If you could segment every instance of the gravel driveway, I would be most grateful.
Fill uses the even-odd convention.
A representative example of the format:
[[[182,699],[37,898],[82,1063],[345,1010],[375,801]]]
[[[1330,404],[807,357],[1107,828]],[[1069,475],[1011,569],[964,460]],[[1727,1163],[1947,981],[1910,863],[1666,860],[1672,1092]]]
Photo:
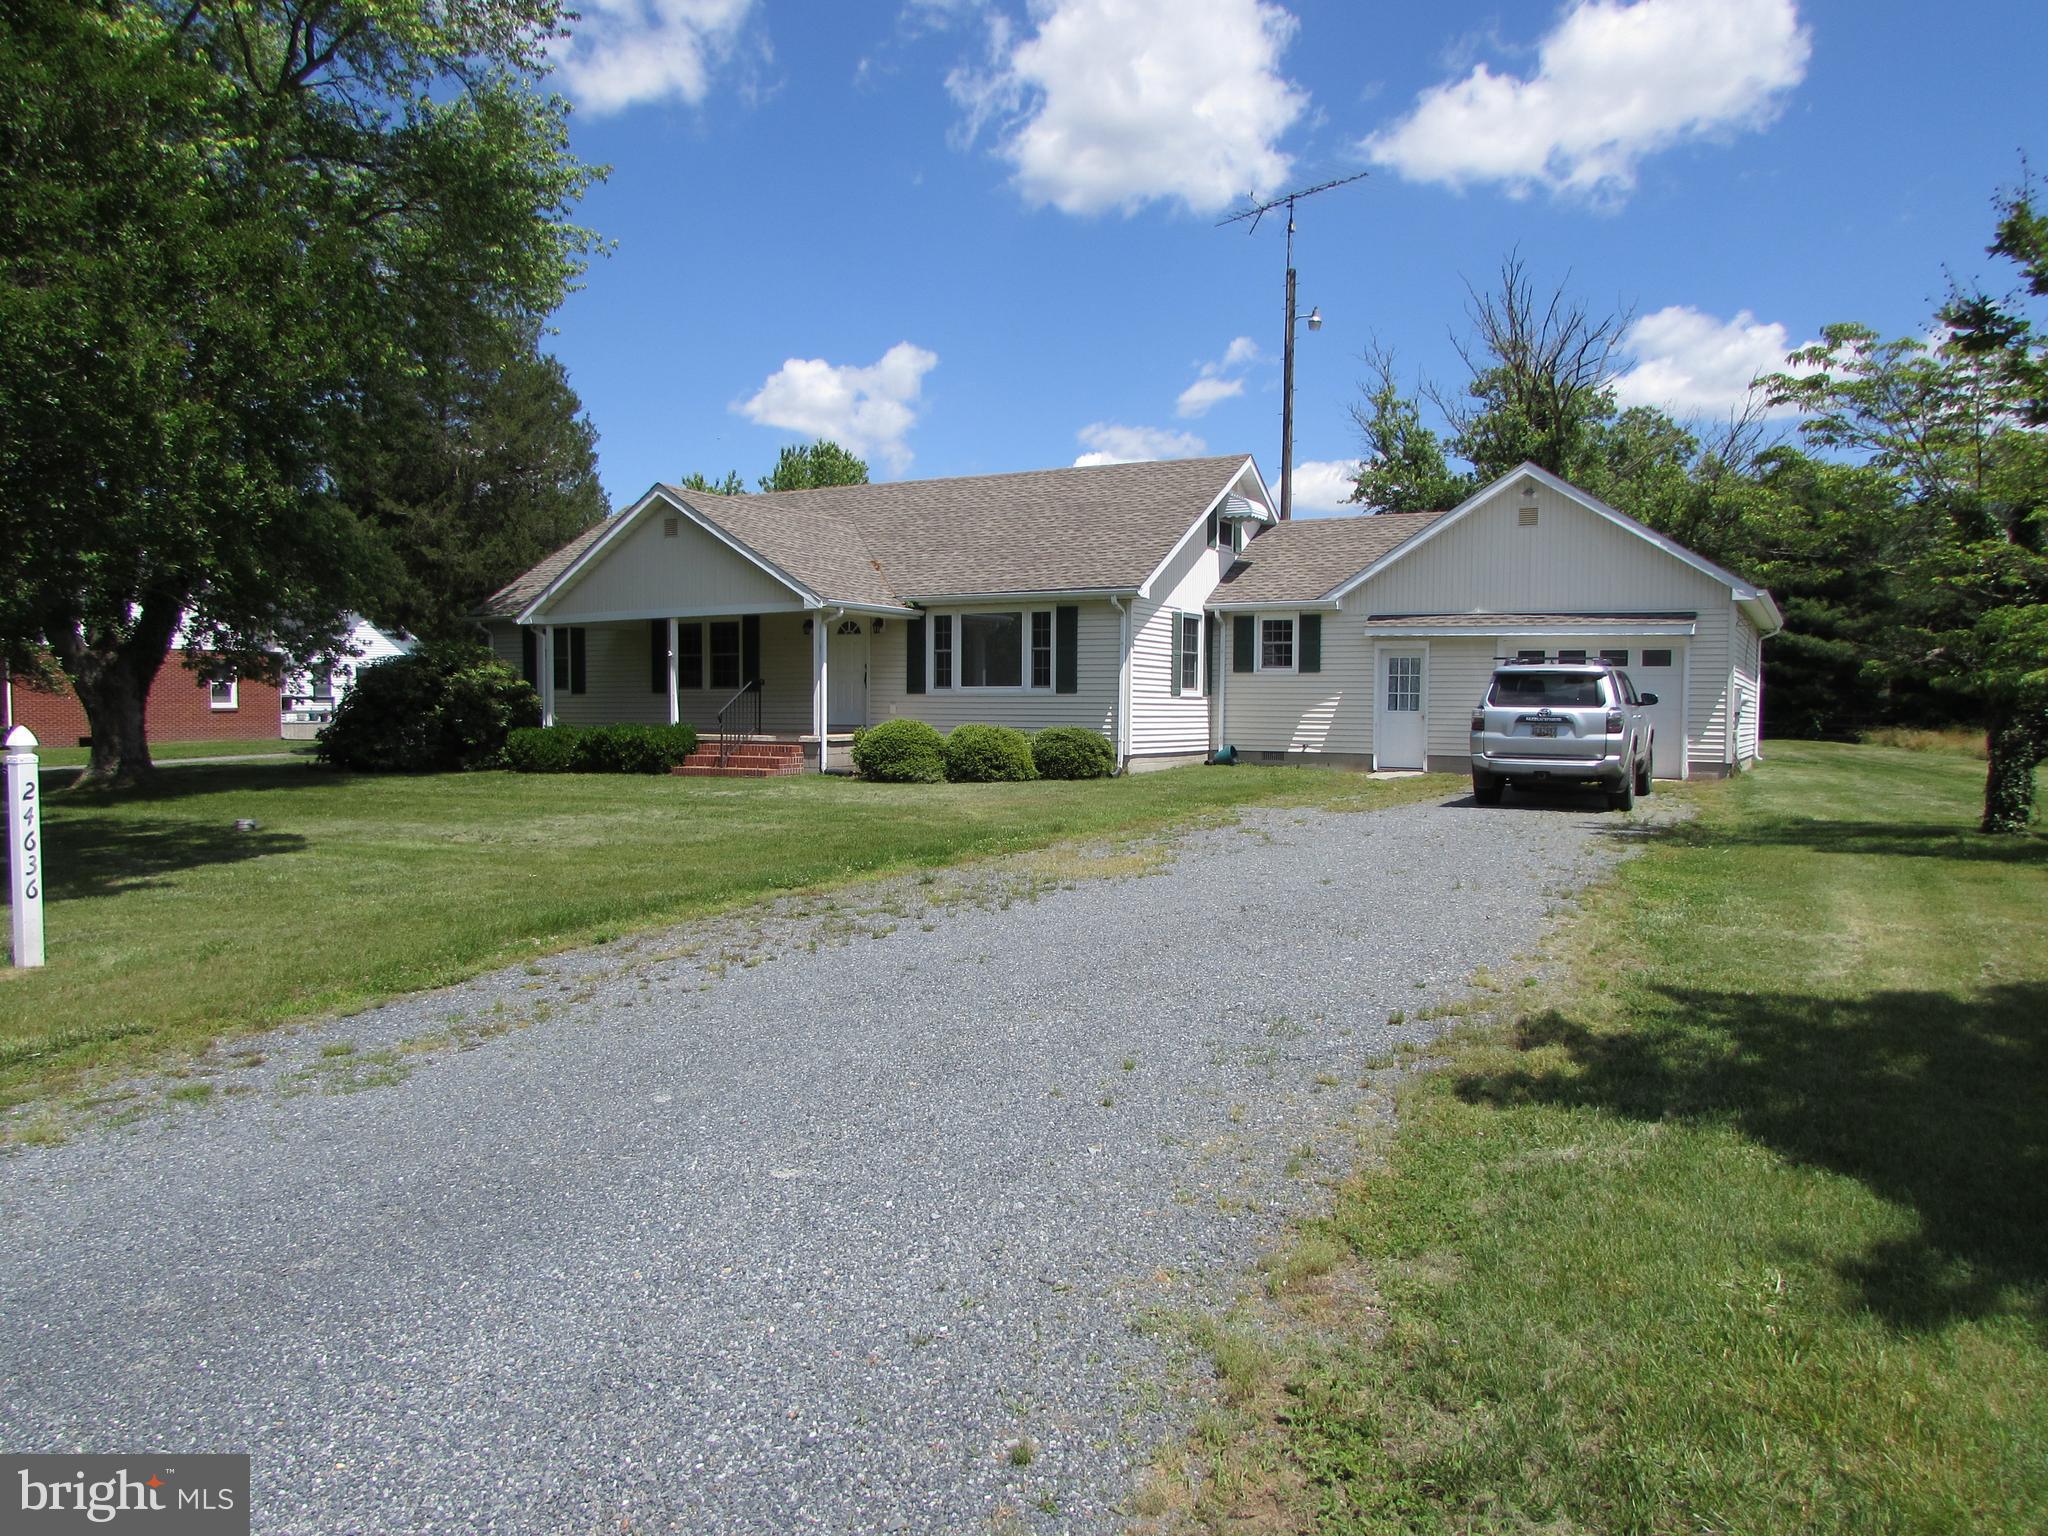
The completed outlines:
[[[258,1532],[1111,1531],[1149,1449],[1181,1424],[1158,1352],[1131,1325],[1148,1306],[1190,1304],[1243,1273],[1334,1170],[1362,1072],[1397,1042],[1428,1037],[1415,1015],[1534,945],[1559,897],[1621,855],[1620,819],[1566,807],[1478,809],[1461,800],[1357,814],[1264,811],[1130,858],[1053,854],[973,875],[911,878],[578,953],[256,1043],[268,1056],[216,1062],[221,1093],[0,1161],[0,1444],[11,1450],[252,1451]]]

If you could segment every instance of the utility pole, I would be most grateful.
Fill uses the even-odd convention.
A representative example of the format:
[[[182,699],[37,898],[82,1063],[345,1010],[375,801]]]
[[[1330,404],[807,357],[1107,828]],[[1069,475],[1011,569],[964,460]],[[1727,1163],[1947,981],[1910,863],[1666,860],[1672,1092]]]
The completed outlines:
[[[1294,205],[1299,200],[1364,178],[1370,173],[1363,172],[1297,190],[1241,210],[1218,222],[1217,227],[1249,219],[1254,232],[1263,213],[1283,206],[1287,212],[1285,239],[1285,298],[1283,340],[1283,409],[1279,519],[1291,520],[1292,492],[1294,368],[1295,333],[1297,324],[1297,274],[1292,253],[1295,232]],[[1318,306],[1307,319],[1311,329],[1321,329],[1322,317]]]

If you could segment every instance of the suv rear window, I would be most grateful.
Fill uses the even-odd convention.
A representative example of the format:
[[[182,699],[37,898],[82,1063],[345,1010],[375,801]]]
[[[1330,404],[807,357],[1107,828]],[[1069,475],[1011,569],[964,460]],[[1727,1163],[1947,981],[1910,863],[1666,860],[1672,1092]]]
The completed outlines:
[[[1502,707],[1597,708],[1605,705],[1600,686],[1602,673],[1588,671],[1583,673],[1543,672],[1506,672],[1495,674],[1489,702]]]

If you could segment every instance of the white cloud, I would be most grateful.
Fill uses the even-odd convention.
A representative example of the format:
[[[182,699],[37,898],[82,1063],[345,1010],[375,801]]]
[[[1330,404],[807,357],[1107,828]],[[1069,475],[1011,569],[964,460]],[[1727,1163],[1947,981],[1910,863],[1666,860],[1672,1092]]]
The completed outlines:
[[[1752,381],[1762,372],[1789,371],[1785,357],[1794,348],[1784,324],[1760,322],[1746,309],[1726,322],[1688,306],[1671,306],[1637,319],[1624,338],[1624,347],[1635,359],[1635,365],[1615,379],[1616,398],[1622,406],[1655,405],[1677,415],[1723,415],[1743,404]]]
[[[1077,438],[1091,450],[1077,457],[1074,462],[1076,467],[1194,457],[1202,453],[1206,445],[1202,439],[1189,433],[1160,428],[1122,426],[1108,423],[1094,423],[1080,429]]]
[[[580,17],[556,52],[556,63],[567,93],[579,108],[598,116],[621,111],[636,105],[673,99],[693,106],[708,94],[712,68],[730,56],[753,7],[753,0],[586,0]]]
[[[908,467],[912,454],[903,438],[916,423],[923,376],[939,363],[936,354],[905,341],[892,346],[873,366],[833,365],[821,359],[787,359],[753,396],[732,408],[758,424],[792,430],[813,438],[830,438],[861,456],[877,456],[896,474]]]
[[[1293,468],[1292,494],[1293,510],[1298,517],[1318,514],[1355,513],[1360,510],[1350,499],[1361,464],[1358,460],[1330,461],[1309,461],[1297,462]],[[1273,494],[1279,495],[1276,483]]]
[[[1407,118],[1362,142],[1368,156],[1411,180],[1449,184],[1502,183],[1516,196],[1536,187],[1608,202],[1632,191],[1640,159],[1681,141],[1765,126],[1805,74],[1812,43],[1789,0],[1576,0],[1538,46],[1538,62],[1529,77],[1495,73],[1482,63],[1463,78],[1424,90]]]
[[[1251,338],[1240,336],[1232,340],[1221,359],[1201,364],[1198,377],[1177,399],[1177,414],[1183,418],[1199,417],[1223,400],[1242,396],[1244,387],[1242,378],[1230,376],[1234,370],[1240,370],[1260,357],[1259,349]]]
[[[1001,12],[991,14],[987,68],[957,68],[947,76],[948,91],[967,114],[965,137],[970,140],[989,122],[999,123],[997,151],[1015,167],[1014,182],[1027,202],[1085,215],[1120,207],[1127,214],[1151,201],[1178,200],[1193,212],[1213,212],[1254,190],[1284,186],[1292,162],[1276,143],[1305,111],[1309,97],[1279,74],[1280,57],[1299,24],[1286,10],[1265,0],[1031,0],[1036,33],[1019,41]]]

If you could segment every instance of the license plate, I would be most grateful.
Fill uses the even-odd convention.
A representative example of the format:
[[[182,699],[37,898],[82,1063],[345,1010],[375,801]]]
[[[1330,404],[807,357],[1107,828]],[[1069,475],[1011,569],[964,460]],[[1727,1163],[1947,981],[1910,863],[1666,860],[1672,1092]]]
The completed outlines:
[[[1541,738],[1555,738],[1558,733],[1558,727],[1554,724],[1532,724],[1531,729],[1531,736]]]

